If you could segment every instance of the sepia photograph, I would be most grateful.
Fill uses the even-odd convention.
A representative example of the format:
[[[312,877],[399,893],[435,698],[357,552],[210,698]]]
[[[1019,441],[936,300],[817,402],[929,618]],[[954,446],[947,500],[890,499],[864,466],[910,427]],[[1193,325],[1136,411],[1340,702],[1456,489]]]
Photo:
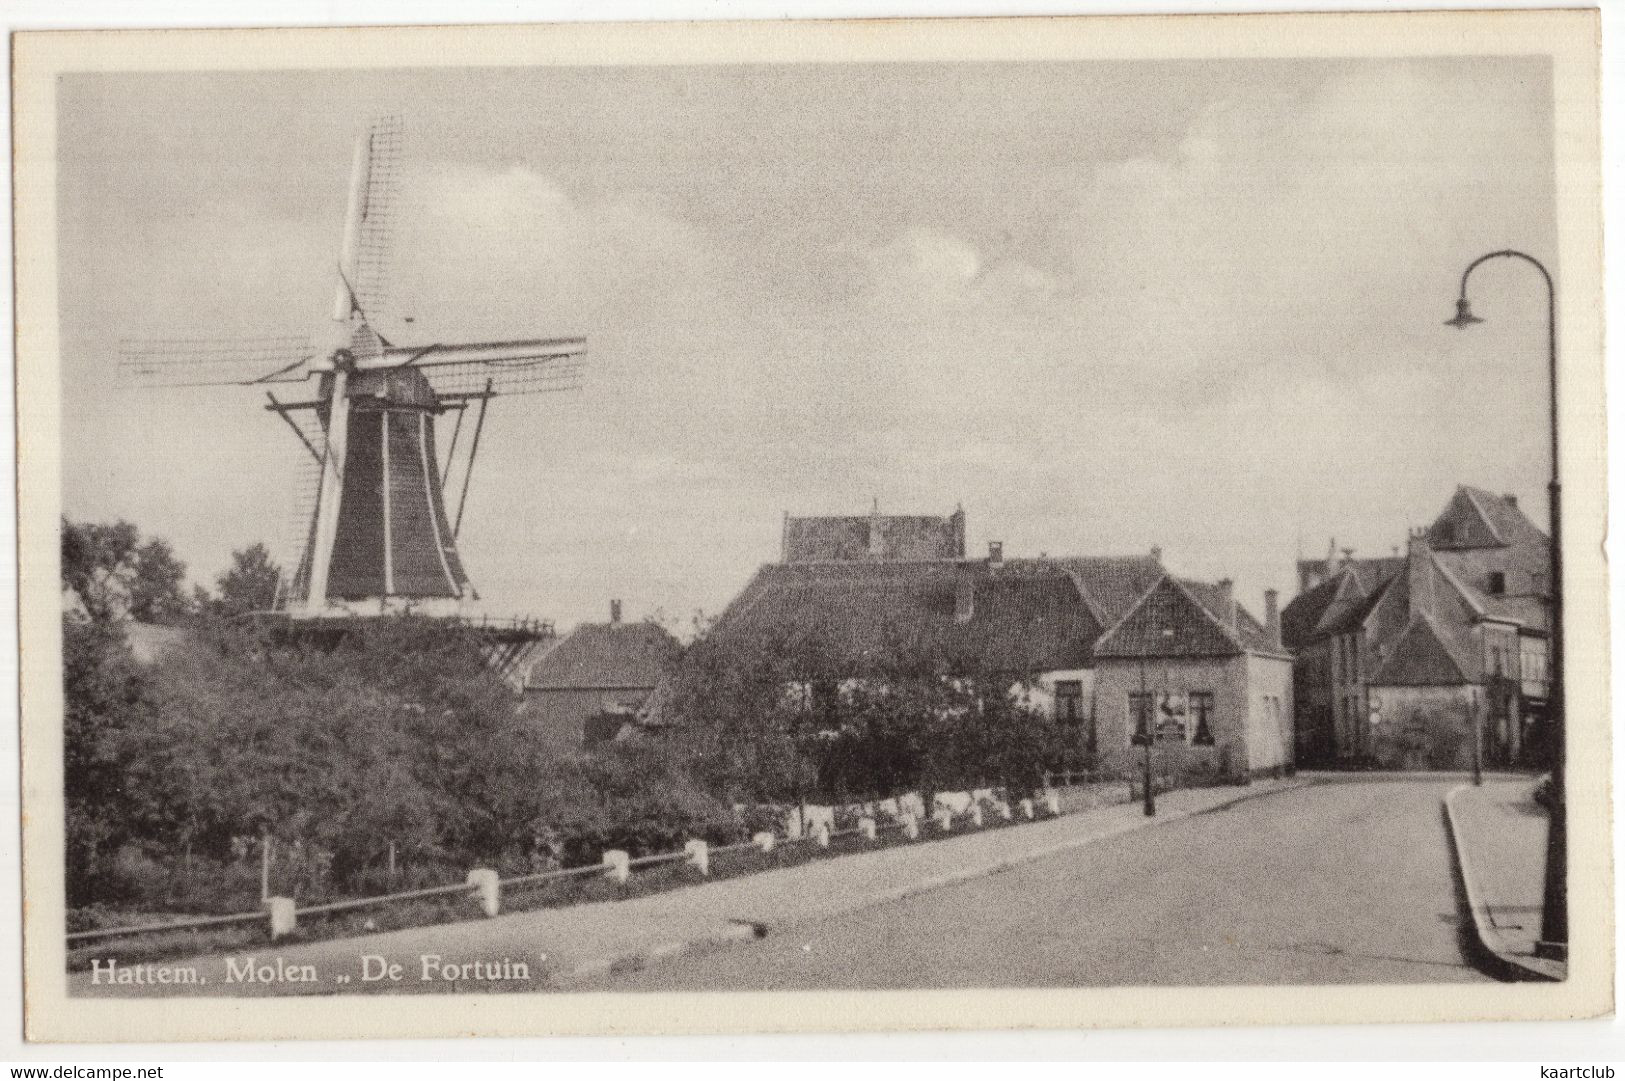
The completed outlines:
[[[26,946],[30,1037],[71,1040],[1525,1019],[1610,1012],[1613,962],[1596,12],[182,33],[22,34],[16,56]]]

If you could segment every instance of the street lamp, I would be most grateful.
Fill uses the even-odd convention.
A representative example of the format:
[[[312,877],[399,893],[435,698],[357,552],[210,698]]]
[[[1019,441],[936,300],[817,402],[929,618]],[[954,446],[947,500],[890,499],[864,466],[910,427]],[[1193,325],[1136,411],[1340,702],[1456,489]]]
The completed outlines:
[[[1561,536],[1561,492],[1559,466],[1558,372],[1555,315],[1555,287],[1550,273],[1538,259],[1517,250],[1500,250],[1483,255],[1468,265],[1462,276],[1456,315],[1445,323],[1461,329],[1484,321],[1471,312],[1467,294],[1468,277],[1479,265],[1496,258],[1518,258],[1535,267],[1543,277],[1548,291],[1548,342],[1551,476],[1548,484],[1551,592],[1550,660],[1548,711],[1553,750],[1552,791],[1547,844],[1540,941],[1536,947],[1539,956],[1566,961],[1568,946],[1566,879],[1566,830],[1564,672],[1562,541]]]
[[[1139,722],[1144,750],[1143,770],[1144,780],[1143,814],[1148,817],[1156,815],[1153,770],[1153,745],[1155,741],[1155,733],[1153,725],[1154,712],[1148,691],[1146,673],[1146,654],[1142,651],[1139,663],[1140,686],[1139,709]],[[1160,632],[1165,645],[1170,644],[1175,632],[1172,628],[1164,626]],[[1164,683],[1169,682],[1165,671]]]
[[[1144,746],[1143,775],[1143,814],[1148,817],[1155,816],[1156,811],[1153,787],[1152,752],[1153,735],[1152,728],[1152,717],[1146,679],[1146,658],[1142,655],[1139,662],[1140,688],[1138,721],[1140,730],[1138,737]]]

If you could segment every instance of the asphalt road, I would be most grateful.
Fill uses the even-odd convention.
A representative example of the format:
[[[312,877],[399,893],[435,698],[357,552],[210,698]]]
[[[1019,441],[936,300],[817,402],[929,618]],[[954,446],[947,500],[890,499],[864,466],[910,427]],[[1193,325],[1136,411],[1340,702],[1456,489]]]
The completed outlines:
[[[582,990],[770,990],[1461,982],[1488,981],[1464,957],[1457,894],[1440,799],[1455,780],[1335,782],[1291,790],[1113,839],[998,874],[832,919],[775,927],[760,941],[661,962],[640,971],[612,973]]]

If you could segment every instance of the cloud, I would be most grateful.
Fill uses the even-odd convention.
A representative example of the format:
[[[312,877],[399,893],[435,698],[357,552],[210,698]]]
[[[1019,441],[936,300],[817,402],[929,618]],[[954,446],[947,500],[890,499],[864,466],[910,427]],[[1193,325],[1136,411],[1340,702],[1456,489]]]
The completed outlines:
[[[806,214],[807,166],[787,143],[754,153],[751,129],[712,136],[750,162],[751,203],[719,214],[705,199],[719,184],[638,186],[657,169],[573,173],[570,162],[493,156],[421,161],[407,174],[391,304],[378,320],[399,340],[450,340],[585,333],[591,356],[581,395],[499,401],[490,415],[463,541],[474,576],[494,605],[574,617],[596,615],[611,592],[642,608],[719,608],[756,563],[775,556],[780,513],[858,512],[876,495],[886,509],[943,513],[963,501],[974,539],[1003,538],[1013,551],[1136,552],[1160,543],[1182,570],[1235,577],[1246,592],[1287,585],[1299,530],[1318,547],[1329,530],[1369,548],[1435,510],[1458,479],[1537,495],[1542,462],[1530,284],[1506,275],[1484,279],[1486,326],[1462,337],[1440,328],[1464,261],[1503,243],[1550,251],[1550,140],[1524,88],[1491,64],[1359,63],[1191,112],[1189,121],[1110,159],[1073,154],[1074,128],[1041,150],[1043,200],[1029,199],[1020,173],[965,174],[961,186],[1004,185],[1010,202],[1043,207],[1043,229],[1021,238],[978,197],[960,221],[907,190],[879,191],[886,213]],[[106,246],[86,280],[144,328],[230,311],[235,324],[305,325],[325,314],[337,221],[314,213],[293,219],[222,200],[187,222],[106,217],[80,239]],[[105,453],[117,439],[140,440],[140,425],[116,399],[89,397],[69,453],[79,507],[115,510],[157,523],[204,567],[220,567],[273,481],[253,465],[267,445],[297,452],[274,418],[204,425],[133,461]],[[188,516],[142,479],[156,459],[180,485],[217,493],[218,513]]]

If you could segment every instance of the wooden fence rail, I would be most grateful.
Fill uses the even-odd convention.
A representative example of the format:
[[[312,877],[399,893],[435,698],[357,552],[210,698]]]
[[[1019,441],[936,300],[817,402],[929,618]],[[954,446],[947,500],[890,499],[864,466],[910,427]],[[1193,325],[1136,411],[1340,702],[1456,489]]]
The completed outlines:
[[[267,897],[262,911],[192,918],[126,927],[101,928],[68,933],[65,940],[71,945],[104,939],[176,932],[269,921],[272,941],[292,931],[300,916],[326,915],[414,900],[457,895],[478,896],[487,915],[497,915],[502,890],[526,888],[575,877],[602,876],[624,884],[631,869],[686,862],[708,876],[710,859],[718,855],[748,851],[766,853],[778,845],[811,844],[827,848],[831,839],[859,835],[871,840],[881,833],[901,830],[909,841],[921,837],[921,817],[902,810],[883,823],[879,814],[866,815],[857,826],[834,831],[825,823],[786,837],[763,831],[747,841],[712,848],[702,841],[690,841],[683,851],[655,854],[629,859],[624,852],[606,852],[604,862],[500,879],[490,870],[475,868],[466,882],[298,907],[289,898]],[[979,804],[974,801],[958,815],[945,807],[937,809],[937,820],[962,818],[974,829],[985,825]],[[1060,815],[1058,795],[1048,790],[1042,798],[1042,806],[1050,816]],[[1009,803],[995,801],[994,821],[1013,818]],[[1022,818],[1034,819],[1032,800],[1021,800]]]

